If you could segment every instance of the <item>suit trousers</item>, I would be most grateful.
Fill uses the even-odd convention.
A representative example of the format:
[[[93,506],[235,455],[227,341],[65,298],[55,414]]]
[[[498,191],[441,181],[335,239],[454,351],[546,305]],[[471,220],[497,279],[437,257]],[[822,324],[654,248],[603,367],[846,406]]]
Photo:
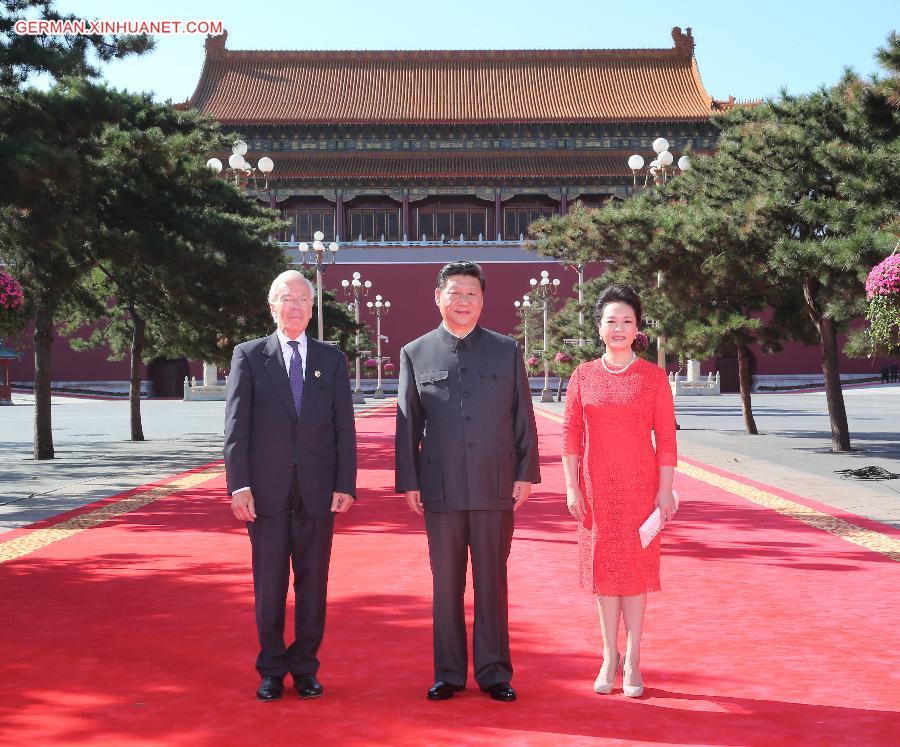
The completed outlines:
[[[464,605],[468,556],[471,551],[475,607],[473,638],[473,658],[475,679],[480,687],[487,688],[496,683],[510,681],[513,673],[509,645],[508,618],[507,561],[510,552],[514,526],[513,510],[477,510],[424,513],[433,579],[433,635],[435,680],[465,686],[467,675],[467,650]]]
[[[276,516],[257,516],[255,522],[247,523],[251,541],[256,620],[261,649],[255,666],[261,676],[283,676],[289,672],[295,675],[316,673],[319,667],[317,652],[324,634],[328,574],[333,536],[334,514],[324,518],[313,518],[303,510],[298,491],[294,487],[289,508]],[[295,617],[295,641],[286,649],[284,638],[286,600],[291,565],[294,573]]]

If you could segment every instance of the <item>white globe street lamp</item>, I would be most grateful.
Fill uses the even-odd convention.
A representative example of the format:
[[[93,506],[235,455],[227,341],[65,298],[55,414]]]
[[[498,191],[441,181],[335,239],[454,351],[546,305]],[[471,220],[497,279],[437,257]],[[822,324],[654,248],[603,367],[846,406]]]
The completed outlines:
[[[365,402],[360,381],[361,377],[360,326],[360,299],[367,295],[373,284],[370,280],[362,280],[360,272],[353,272],[351,280],[342,280],[341,284],[346,294],[354,299],[349,304],[354,310],[354,320],[357,327],[355,335],[356,358],[355,363],[355,385],[353,393],[353,402],[360,404]]]
[[[522,302],[518,300],[514,301],[514,306],[520,314],[522,321],[524,336],[524,347],[523,354],[526,361],[528,357],[528,331],[530,312],[532,305],[530,300],[528,294],[524,294]]]
[[[254,188],[257,192],[268,190],[268,175],[274,170],[274,162],[268,155],[259,159],[256,168],[244,158],[249,149],[245,141],[237,140],[232,147],[232,153],[228,160],[228,169],[224,169],[226,177],[233,177],[236,186],[240,189],[242,177],[248,179],[252,178],[254,182]],[[223,171],[223,164],[219,158],[213,157],[206,162],[207,167],[215,173],[220,175]],[[265,183],[263,189],[259,189],[257,182],[257,171],[265,176]]]
[[[689,170],[691,166],[690,160],[687,155],[680,156],[675,166],[673,166],[674,156],[669,149],[670,145],[664,137],[658,137],[653,141],[652,148],[657,155],[656,159],[651,161],[642,185],[639,185],[638,178],[639,171],[643,168],[644,160],[641,156],[636,154],[629,157],[627,166],[632,170],[634,187],[647,187],[651,176],[656,187],[665,184],[670,175],[674,175],[676,166],[681,173]],[[666,366],[665,349],[665,338],[657,332],[657,361],[659,366],[665,370]],[[661,288],[663,284],[663,276],[660,270],[657,277],[657,287]]]
[[[554,401],[549,387],[549,363],[547,349],[548,315],[550,297],[555,294],[561,281],[557,278],[551,279],[548,271],[542,270],[540,279],[531,278],[529,282],[533,289],[532,295],[536,294],[543,304],[543,349],[542,353],[544,360],[544,385],[541,395],[541,402],[547,402]]]
[[[303,264],[313,264],[316,269],[317,323],[318,339],[324,343],[324,330],[322,285],[324,273],[329,264],[334,264],[339,247],[338,243],[332,242],[326,247],[323,242],[324,234],[320,231],[315,231],[312,248],[305,242],[299,243],[298,248]]]
[[[374,302],[370,301],[366,304],[370,311],[376,318],[376,327],[377,349],[376,359],[377,369],[377,384],[374,397],[379,398],[384,398],[384,393],[382,385],[382,364],[389,361],[389,357],[385,357],[381,355],[381,344],[383,337],[381,333],[381,317],[389,313],[391,306],[391,302],[385,299],[380,295],[376,295]]]

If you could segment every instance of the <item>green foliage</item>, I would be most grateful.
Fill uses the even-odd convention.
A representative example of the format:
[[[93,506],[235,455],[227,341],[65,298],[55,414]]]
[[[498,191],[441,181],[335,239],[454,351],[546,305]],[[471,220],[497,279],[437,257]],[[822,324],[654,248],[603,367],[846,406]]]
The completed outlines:
[[[894,354],[900,351],[900,309],[900,295],[896,294],[892,296],[876,296],[869,303],[867,314],[870,324],[870,337],[874,345],[888,354]]]
[[[113,93],[122,115],[101,128],[96,138],[96,153],[90,164],[94,198],[83,218],[90,221],[90,238],[82,250],[90,261],[91,273],[85,273],[77,293],[68,298],[68,330],[94,319],[104,319],[96,333],[80,344],[109,344],[115,358],[130,348],[135,319],[146,323],[146,347],[138,353],[143,358],[184,356],[224,363],[234,343],[262,333],[271,323],[265,303],[269,283],[286,266],[280,249],[265,238],[281,226],[270,211],[245,198],[234,186],[215,177],[205,166],[206,153],[225,144],[216,125],[191,113],[156,104],[147,96]]]
[[[745,357],[752,342],[774,351],[787,339],[810,340],[817,336],[822,348],[835,448],[849,448],[835,341],[838,330],[865,312],[863,283],[868,272],[894,245],[900,193],[894,165],[900,161],[900,109],[897,95],[900,66],[900,39],[894,34],[880,55],[893,77],[864,83],[849,74],[835,87],[796,97],[786,93],[760,107],[734,109],[716,120],[721,132],[715,156],[693,158],[691,170],[658,189],[646,190],[622,202],[612,201],[600,210],[573,209],[568,216],[541,220],[531,227],[538,251],[563,261],[603,262],[606,270],[602,282],[619,281],[633,286],[641,295],[646,315],[659,322],[658,331],[677,354],[701,358],[738,351]],[[570,314],[559,323],[559,336],[576,337]]]

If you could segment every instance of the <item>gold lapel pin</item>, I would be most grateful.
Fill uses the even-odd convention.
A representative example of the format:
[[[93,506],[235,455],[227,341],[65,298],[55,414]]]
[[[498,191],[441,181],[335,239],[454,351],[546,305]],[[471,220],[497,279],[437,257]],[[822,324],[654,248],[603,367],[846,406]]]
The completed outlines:
[[[314,372],[314,376],[318,378],[319,376],[320,378],[321,374],[320,370],[315,370]]]

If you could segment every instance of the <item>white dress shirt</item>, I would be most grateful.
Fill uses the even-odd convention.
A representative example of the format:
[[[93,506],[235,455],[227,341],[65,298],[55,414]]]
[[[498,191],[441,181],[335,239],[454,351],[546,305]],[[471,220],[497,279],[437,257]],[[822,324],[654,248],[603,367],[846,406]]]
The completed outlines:
[[[276,334],[280,343],[285,366],[285,371],[289,373],[290,367],[290,363],[293,353],[293,349],[288,343],[296,340],[299,344],[298,349],[303,365],[303,369],[304,377],[306,370],[307,348],[307,337],[305,331],[298,338],[289,338],[283,333],[281,329],[277,329]]]
[[[298,351],[302,359],[304,379],[305,377],[307,353],[307,337],[305,331],[298,338],[289,338],[283,333],[281,329],[277,329],[276,332],[281,348],[284,361],[286,376],[290,369],[290,362],[293,355],[293,349],[288,343],[292,341],[298,341]],[[245,491],[250,490],[250,486],[246,486],[233,491],[232,495]]]

